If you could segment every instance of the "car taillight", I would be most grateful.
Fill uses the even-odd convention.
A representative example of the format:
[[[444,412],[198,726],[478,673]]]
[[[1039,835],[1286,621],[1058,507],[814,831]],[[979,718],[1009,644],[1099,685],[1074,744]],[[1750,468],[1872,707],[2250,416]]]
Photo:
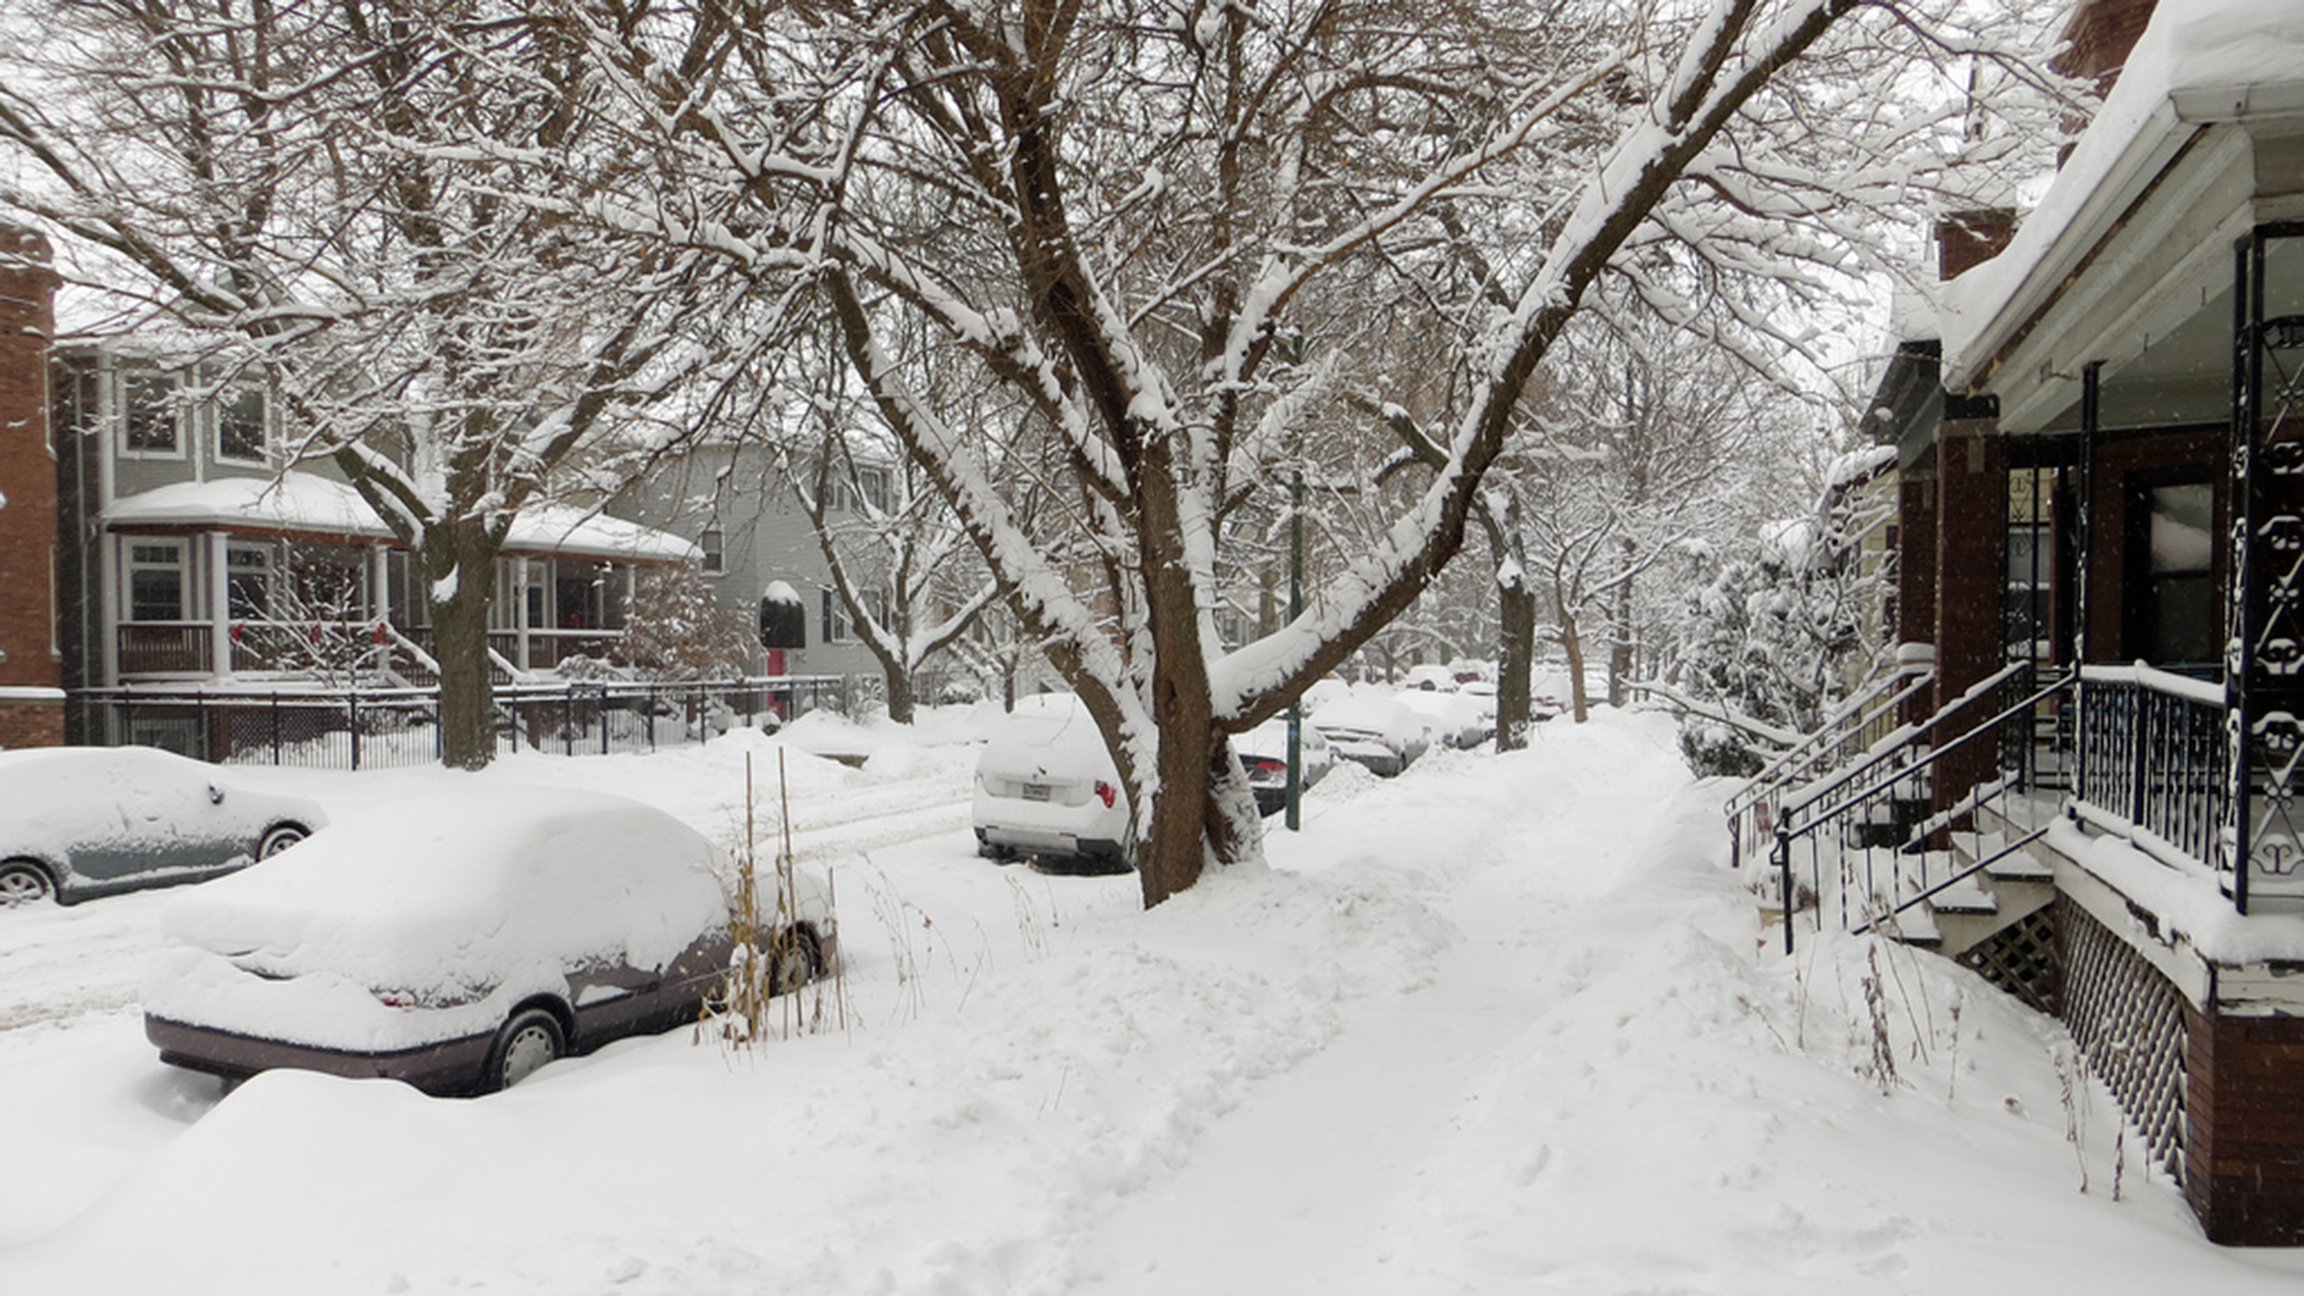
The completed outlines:
[[[1283,776],[1287,770],[1284,762],[1276,759],[1259,757],[1251,759],[1247,764],[1248,773],[1276,776]]]
[[[1117,790],[1113,784],[1099,779],[1094,785],[1094,792],[1106,809],[1112,808],[1115,803]]]
[[[385,1006],[400,1009],[411,1009],[418,1006],[418,1000],[414,993],[402,990],[387,990],[380,989],[371,991],[375,998]]]

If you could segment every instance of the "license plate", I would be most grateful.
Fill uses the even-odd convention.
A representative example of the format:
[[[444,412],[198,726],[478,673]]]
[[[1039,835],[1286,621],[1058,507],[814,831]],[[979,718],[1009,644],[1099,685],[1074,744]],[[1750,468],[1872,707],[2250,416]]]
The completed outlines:
[[[1050,800],[1051,790],[1050,785],[1038,783],[1024,783],[1021,788],[1021,796],[1023,800],[1043,802]]]

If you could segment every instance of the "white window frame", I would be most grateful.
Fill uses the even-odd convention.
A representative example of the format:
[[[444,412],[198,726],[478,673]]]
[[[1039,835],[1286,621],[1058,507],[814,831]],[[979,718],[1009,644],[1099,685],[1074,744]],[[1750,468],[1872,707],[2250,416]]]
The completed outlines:
[[[262,384],[244,382],[227,385],[220,389],[207,408],[211,457],[218,463],[267,466],[273,458],[274,439],[271,403],[266,389]],[[258,447],[253,457],[227,453],[224,441],[227,412],[235,400],[250,396],[256,398],[258,414]]]
[[[232,620],[271,620],[277,618],[282,564],[275,546],[269,543],[233,540],[227,542],[225,553],[227,612]],[[246,617],[235,607],[230,606],[233,578],[241,574],[244,567],[255,566],[235,561],[243,555],[255,555],[261,559],[261,572],[264,588],[264,608],[253,618]]]
[[[187,459],[188,433],[186,411],[182,398],[183,376],[175,371],[143,367],[119,369],[113,377],[117,452],[122,458],[180,461]],[[139,448],[131,443],[131,431],[136,415],[135,403],[131,399],[131,387],[145,382],[157,382],[167,386],[168,421],[173,431],[172,444],[167,449]]]
[[[701,572],[706,575],[726,575],[725,532],[716,521],[700,530],[698,546],[702,553]]]
[[[820,607],[821,613],[821,642],[828,644],[842,644],[855,642],[854,632],[844,603],[837,589],[830,586],[821,587]]]
[[[162,624],[181,623],[194,619],[187,548],[183,539],[172,537],[148,537],[125,536],[122,571],[122,621],[139,624]],[[145,619],[137,615],[136,578],[141,571],[173,571],[177,582],[177,613],[174,617]],[[167,549],[173,556],[170,560],[162,561],[139,556],[138,549]]]

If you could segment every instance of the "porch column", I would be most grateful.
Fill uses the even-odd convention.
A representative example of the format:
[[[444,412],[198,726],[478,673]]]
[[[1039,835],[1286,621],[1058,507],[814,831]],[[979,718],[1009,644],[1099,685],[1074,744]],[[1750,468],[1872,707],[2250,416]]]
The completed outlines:
[[[517,631],[516,664],[523,671],[530,669],[530,647],[529,594],[533,577],[530,558],[522,556],[515,559],[513,564],[515,591],[514,604],[515,627]]]
[[[2234,804],[2230,857],[2215,862],[2222,882],[2243,914],[2263,899],[2304,896],[2304,715],[2304,316],[2266,317],[2267,279],[2304,280],[2304,223],[2262,224],[2240,239],[2236,247],[2232,451],[2232,595],[2227,612],[2226,685]]]
[[[204,537],[207,583],[208,619],[210,623],[211,672],[220,677],[231,675],[233,669],[227,550],[227,535],[221,532],[209,532]]]
[[[391,595],[389,581],[388,548],[380,544],[370,546],[369,555],[369,582],[372,593],[370,603],[373,619],[387,623],[391,621]]]
[[[2008,492],[2002,445],[1989,422],[1955,424],[1947,420],[1939,442],[1935,522],[1934,639],[1938,674],[1935,691],[1939,708],[2002,666],[2001,596]]]

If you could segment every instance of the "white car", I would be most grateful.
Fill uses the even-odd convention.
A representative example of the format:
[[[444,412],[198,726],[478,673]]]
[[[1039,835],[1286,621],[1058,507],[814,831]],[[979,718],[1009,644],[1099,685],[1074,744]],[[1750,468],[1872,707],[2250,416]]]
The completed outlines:
[[[1260,813],[1269,816],[1284,808],[1286,792],[1287,720],[1282,716],[1271,718],[1233,739],[1233,746],[1251,785]],[[1309,789],[1332,769],[1337,758],[1327,738],[1307,720],[1300,725],[1299,741],[1303,789]]]
[[[1361,693],[1328,703],[1312,714],[1309,722],[1324,734],[1337,756],[1360,763],[1382,778],[1399,775],[1428,749],[1430,743],[1429,726],[1423,717],[1399,696],[1389,693]]]
[[[1400,694],[1401,700],[1425,719],[1427,726],[1443,745],[1456,748],[1467,748],[1476,746],[1492,737],[1495,729],[1495,711],[1493,697],[1484,700],[1466,692],[1456,691],[1448,692],[1407,690]]]
[[[195,881],[232,871],[285,850],[326,824],[321,808],[306,799],[240,788],[215,766],[156,749],[67,747],[0,752],[0,909],[52,899],[63,904],[125,890]]]
[[[973,824],[980,854],[1000,860],[1028,859],[1041,864],[1066,862],[1114,872],[1131,868],[1131,804],[1092,717],[1075,694],[1047,694],[1022,699],[996,729],[979,758],[975,778]]]
[[[1410,667],[1403,680],[1402,687],[1407,690],[1453,692],[1460,686],[1455,673],[1446,665],[1427,663]]]
[[[420,801],[382,803],[341,821],[280,866],[249,871],[175,900],[160,916],[165,945],[150,968],[143,995],[146,1034],[165,1062],[230,1078],[278,1067],[401,1080],[434,1094],[489,1092],[515,1083],[553,1059],[622,1037],[692,1023],[736,957],[722,853],[693,829],[659,810],[608,793],[494,786],[425,794]],[[799,873],[780,898],[759,900],[771,990],[790,989],[836,964],[838,931],[821,884]]]

